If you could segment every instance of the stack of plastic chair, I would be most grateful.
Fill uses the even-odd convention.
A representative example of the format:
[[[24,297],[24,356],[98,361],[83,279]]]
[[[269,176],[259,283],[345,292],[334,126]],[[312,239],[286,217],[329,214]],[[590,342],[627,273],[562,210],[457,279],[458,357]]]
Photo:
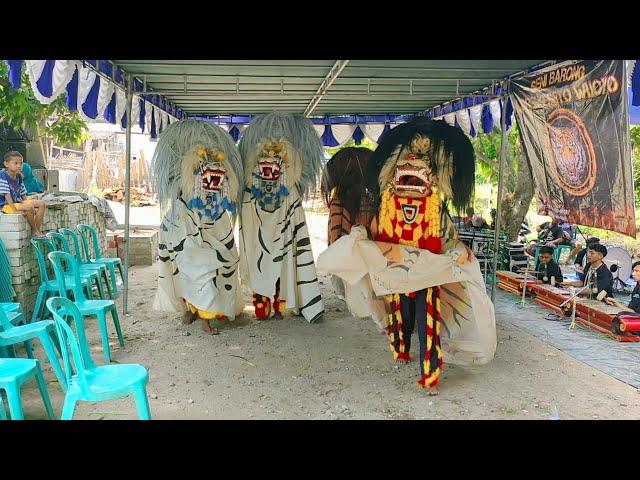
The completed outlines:
[[[105,290],[103,286],[102,279],[99,273],[99,267],[97,269],[87,265],[80,265],[80,275],[82,280],[86,279],[92,287],[95,281],[95,283],[99,293],[99,298],[105,299]],[[51,232],[46,235],[56,247],[58,251],[62,251],[71,254],[70,247],[66,237],[62,233],[56,232]]]
[[[110,273],[113,291],[111,292],[114,299],[118,296],[117,289],[115,271],[115,267],[118,267],[122,282],[124,282],[124,272],[121,259],[116,257],[115,258],[103,257],[100,250],[99,242],[96,230],[89,225],[83,224],[79,224],[77,227],[80,234],[86,261],[95,264],[103,264],[107,266]],[[94,257],[92,260],[90,253],[89,239],[91,239],[94,253]]]
[[[84,259],[83,251],[80,245],[80,241],[77,234],[74,230],[67,228],[60,228],[58,231],[66,237],[68,246],[70,246],[69,239],[71,239],[73,247],[73,252],[70,251],[66,252],[72,254],[80,266],[81,270],[89,270],[91,269],[97,271],[100,276],[104,278],[104,283],[107,287],[107,291],[112,298],[115,298],[112,292],[112,287],[109,280],[107,264],[96,264]],[[116,293],[117,296],[117,289],[115,289]]]
[[[54,279],[50,279],[46,266],[45,255],[48,251],[56,251],[55,247],[51,241],[47,239],[37,238],[32,238],[31,243],[35,252],[40,272],[40,283],[34,308],[31,321],[33,322],[38,318],[42,319],[46,312],[45,303],[46,299],[52,296],[66,295],[66,292],[62,293],[58,290],[58,284]],[[75,278],[69,277],[66,282],[66,288],[72,289],[75,284]],[[90,286],[88,280],[81,281],[78,283],[90,293]]]
[[[62,296],[66,297],[67,288],[65,284],[68,277],[75,279],[72,289],[74,296],[74,303],[84,318],[85,317],[97,316],[98,320],[106,363],[111,362],[106,316],[107,312],[111,313],[118,338],[120,346],[124,348],[124,341],[119,322],[116,306],[114,300],[90,300],[86,298],[83,289],[78,287],[80,284],[80,276],[78,263],[70,254],[63,252],[52,252],[47,256],[53,265],[59,292],[65,292]]]
[[[65,374],[68,386],[65,397],[61,420],[72,419],[77,401],[99,402],[133,396],[135,401],[139,418],[145,420],[151,419],[146,390],[146,385],[148,381],[148,372],[143,366],[136,364],[126,364],[95,366],[91,358],[84,331],[83,315],[76,305],[67,298],[50,298],[47,302],[47,307],[53,315],[61,347]],[[77,341],[73,331],[64,318],[73,318],[73,323],[80,342]]]
[[[63,389],[65,389],[66,385],[61,367],[55,352],[54,344],[57,340],[54,331],[54,323],[50,320],[36,321],[25,325],[17,326],[13,325],[10,321],[4,310],[0,309],[0,347],[9,348],[13,350],[13,346],[17,344],[24,343],[25,349],[30,360],[34,358],[32,350],[31,341],[36,338],[39,339],[50,363]]]
[[[15,292],[12,287],[12,278],[9,259],[3,242],[0,239],[0,302],[11,302],[15,296]]]
[[[44,403],[47,414],[49,419],[54,419],[55,417],[38,359],[3,359],[0,359],[0,389],[5,390],[8,401],[12,420],[24,420],[24,415],[20,393],[22,384],[35,377]],[[0,397],[0,419],[8,420],[1,396]]]

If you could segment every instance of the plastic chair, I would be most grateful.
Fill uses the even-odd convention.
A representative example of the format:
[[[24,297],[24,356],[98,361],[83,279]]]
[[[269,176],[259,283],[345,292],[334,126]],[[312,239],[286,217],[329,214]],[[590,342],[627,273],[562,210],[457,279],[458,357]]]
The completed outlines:
[[[84,337],[83,315],[74,303],[65,298],[58,297],[47,300],[47,307],[53,315],[62,350],[64,370],[68,386],[61,417],[62,420],[72,419],[77,401],[98,402],[132,396],[134,397],[139,418],[145,420],[151,419],[146,390],[146,385],[148,381],[148,372],[143,366],[136,364],[126,364],[95,366],[92,361],[86,343],[86,338],[78,344],[72,329],[63,318],[71,316],[75,324],[76,331],[79,337]]]
[[[95,282],[99,294],[99,298],[105,299],[105,290],[98,270],[88,265],[79,264],[81,280],[86,279],[92,287]],[[58,232],[50,232],[46,235],[56,247],[58,251],[62,251],[71,254],[70,247],[66,237],[62,234]],[[92,299],[93,295],[91,295]]]
[[[21,397],[20,393],[22,384],[35,377],[44,403],[47,414],[49,419],[53,420],[55,417],[38,359],[0,359],[0,389],[3,389],[6,393],[12,420],[24,420],[24,415],[21,402]],[[0,419],[7,420],[7,418],[2,399],[0,398]]]
[[[77,287],[79,284],[79,269],[78,262],[69,254],[65,252],[51,252],[48,256],[53,265],[57,284],[58,282],[60,292],[65,292],[62,296],[66,297],[66,278],[70,275],[76,279],[72,289],[74,296],[74,303],[81,313],[83,317],[90,316],[97,316],[100,330],[105,359],[107,363],[111,362],[106,316],[107,312],[111,313],[118,338],[120,346],[124,348],[124,341],[119,322],[116,306],[114,300],[90,300],[86,298],[83,290]]]
[[[0,347],[12,347],[17,344],[23,343],[28,357],[33,360],[31,340],[37,338],[40,340],[46,355],[64,391],[66,385],[61,367],[55,352],[54,346],[57,346],[57,337],[49,335],[53,332],[53,321],[47,320],[32,322],[28,324],[19,326],[14,326],[10,321],[4,311],[0,308]]]
[[[555,248],[554,253],[554,259],[558,264],[560,263],[560,259],[564,251],[568,251],[569,253],[574,249],[569,245],[560,245]]]
[[[73,230],[68,228],[61,228],[57,231],[64,235],[67,240],[67,245],[69,245],[69,238],[73,243],[73,252],[65,250],[67,253],[71,253],[78,262],[81,269],[98,271],[100,276],[104,278],[104,283],[107,287],[107,291],[112,298],[115,298],[111,288],[115,289],[116,295],[117,297],[117,289],[115,285],[112,287],[109,281],[107,264],[98,264],[92,263],[83,258],[83,251],[80,246],[80,242],[78,238],[78,234]]]
[[[0,303],[0,308],[1,308],[6,312],[4,313],[15,312],[22,312],[21,304],[17,302],[4,302]]]
[[[113,290],[112,293],[113,298],[117,298],[118,295],[115,272],[115,267],[118,267],[122,282],[124,282],[124,272],[121,259],[116,257],[115,258],[103,257],[100,250],[99,242],[96,230],[89,225],[83,224],[79,224],[77,227],[80,234],[85,257],[88,262],[96,264],[103,264],[107,266],[109,270],[111,278]],[[90,258],[89,237],[91,238],[95,255],[93,259]]]
[[[12,324],[16,325],[24,323],[24,316],[22,308],[20,303],[14,302],[3,302],[5,303],[0,303],[0,307],[5,313],[7,317],[8,317]]]
[[[16,302],[4,302],[0,304],[0,309],[2,309],[12,325],[19,325],[24,324],[24,317],[22,309],[21,304]],[[0,347],[0,357],[15,357],[15,351],[12,346],[8,347]]]
[[[44,314],[47,312],[45,308],[45,301],[51,293],[56,296],[63,295],[58,290],[58,284],[54,279],[50,279],[47,269],[44,255],[47,251],[56,251],[55,247],[50,240],[41,238],[32,238],[31,243],[36,255],[40,273],[40,285],[31,319],[32,323],[38,318],[42,319]],[[65,281],[67,289],[71,289],[75,284],[75,279],[70,277]],[[88,290],[89,286],[88,279],[83,282],[79,283]]]

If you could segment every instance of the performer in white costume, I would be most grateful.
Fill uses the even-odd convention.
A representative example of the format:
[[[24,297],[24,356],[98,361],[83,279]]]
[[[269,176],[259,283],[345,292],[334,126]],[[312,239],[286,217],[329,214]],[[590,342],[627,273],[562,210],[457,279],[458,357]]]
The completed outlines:
[[[303,316],[308,322],[315,322],[324,312],[302,202],[303,194],[315,187],[322,163],[323,153],[321,142],[311,122],[303,116],[275,112],[255,118],[245,131],[239,145],[244,167],[245,187],[241,213],[240,248],[242,281],[252,289],[256,317],[261,320],[268,318],[273,310],[274,316],[279,317],[288,309]]]
[[[159,270],[158,287],[154,304],[156,310],[185,312],[184,323],[188,325],[200,317],[204,332],[215,334],[219,332],[208,324],[210,320],[233,320],[243,309],[237,273],[239,258],[234,242],[233,221],[240,198],[239,185],[242,178],[242,164],[238,150],[229,134],[215,124],[193,120],[184,120],[169,125],[160,136],[153,158],[154,180],[162,210],[166,212],[159,232]]]

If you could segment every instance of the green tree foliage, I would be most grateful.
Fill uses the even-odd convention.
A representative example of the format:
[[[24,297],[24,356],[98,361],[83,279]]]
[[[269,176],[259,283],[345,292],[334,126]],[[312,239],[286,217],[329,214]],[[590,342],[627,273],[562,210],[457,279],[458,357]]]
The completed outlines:
[[[30,82],[25,71],[23,70],[20,89],[16,90],[9,82],[8,75],[8,66],[5,61],[0,61],[0,122],[14,129],[22,130],[31,135],[32,139],[40,142],[43,155],[46,159],[44,146],[50,138],[60,145],[78,145],[89,137],[86,124],[77,112],[71,112],[66,105],[64,95],[60,95],[57,99],[47,105],[41,104],[34,95]]]
[[[330,158],[336,153],[342,149],[349,147],[363,147],[368,148],[372,150],[376,150],[377,144],[371,141],[366,137],[362,139],[362,140],[360,145],[356,145],[354,139],[352,138],[344,144],[340,146],[336,147],[326,147],[325,150]]]
[[[640,126],[632,126],[630,130],[631,136],[632,149],[633,163],[633,169],[634,183],[636,199],[636,206],[640,206]]]
[[[515,240],[521,225],[530,207],[534,194],[534,185],[530,167],[520,142],[520,134],[516,123],[507,134],[506,159],[503,172],[504,179],[501,220],[501,229],[504,229],[511,240]],[[476,182],[497,185],[501,143],[501,133],[496,127],[491,133],[482,135],[472,140],[477,159],[476,168]]]

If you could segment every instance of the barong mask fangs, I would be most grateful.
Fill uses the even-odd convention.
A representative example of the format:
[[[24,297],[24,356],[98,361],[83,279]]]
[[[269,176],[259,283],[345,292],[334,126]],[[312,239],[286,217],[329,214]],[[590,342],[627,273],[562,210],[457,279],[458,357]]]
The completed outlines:
[[[223,163],[225,156],[224,152],[210,148],[200,147],[195,148],[195,154],[197,158],[195,162],[194,177],[195,175],[193,198],[188,202],[189,207],[198,210],[201,215],[215,221],[226,209],[232,212],[235,210],[229,199],[229,183],[225,167]]]
[[[226,176],[226,171],[221,162],[224,158],[224,153],[220,151],[213,151],[213,149],[206,149],[201,147],[196,150],[196,153],[201,160],[198,164],[194,174],[197,176],[196,185],[201,185],[202,190],[206,192],[217,193],[219,194],[226,190],[228,183]]]
[[[395,168],[393,174],[391,185],[394,191],[398,196],[410,198],[420,198],[430,195],[432,191],[432,186],[437,185],[437,178],[434,174],[432,169],[430,149],[431,149],[431,142],[429,138],[418,135],[412,140],[409,148],[404,147],[400,150]]]
[[[257,198],[262,208],[268,211],[274,211],[280,206],[281,198],[289,193],[286,187],[285,176],[288,164],[287,144],[283,141],[266,141],[261,144],[257,162],[253,174],[254,179],[252,192],[255,199]]]

